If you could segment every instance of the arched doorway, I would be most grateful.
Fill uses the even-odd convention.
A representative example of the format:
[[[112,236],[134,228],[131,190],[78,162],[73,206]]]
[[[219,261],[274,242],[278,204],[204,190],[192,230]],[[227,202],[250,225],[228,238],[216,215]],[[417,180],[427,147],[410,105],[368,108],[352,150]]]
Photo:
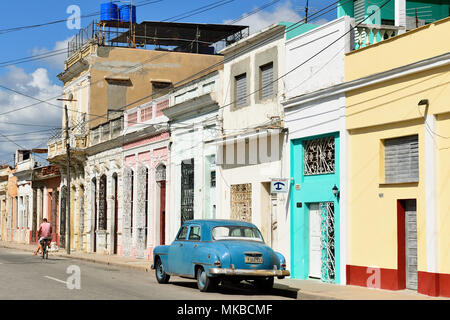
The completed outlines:
[[[155,179],[159,187],[159,204],[160,230],[160,244],[163,245],[165,244],[165,225],[166,203],[166,167],[164,164],[160,164],[156,169]]]

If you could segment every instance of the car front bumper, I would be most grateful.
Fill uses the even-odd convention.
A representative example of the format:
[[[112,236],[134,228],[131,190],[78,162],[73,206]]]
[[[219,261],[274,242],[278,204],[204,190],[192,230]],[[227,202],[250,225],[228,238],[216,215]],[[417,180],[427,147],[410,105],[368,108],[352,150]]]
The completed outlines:
[[[281,277],[290,276],[290,272],[287,270],[281,270],[271,269],[267,270],[267,269],[262,270],[244,269],[217,268],[209,268],[209,275],[220,276],[240,276],[259,277],[263,277],[272,276]]]

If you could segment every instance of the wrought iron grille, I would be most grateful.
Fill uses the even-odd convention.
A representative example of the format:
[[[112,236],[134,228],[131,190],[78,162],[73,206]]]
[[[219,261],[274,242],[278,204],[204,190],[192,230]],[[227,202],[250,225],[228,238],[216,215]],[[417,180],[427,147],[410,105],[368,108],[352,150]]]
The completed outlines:
[[[187,161],[183,161],[181,165],[181,221],[182,225],[185,221],[194,219],[194,159],[192,159]]]
[[[325,203],[321,203],[321,269],[322,281],[327,282],[334,282],[335,276],[335,250],[334,229],[335,231],[334,222],[334,202],[327,202]]]
[[[335,172],[335,138],[332,136],[328,137],[305,141],[304,144],[304,175],[330,174]]]

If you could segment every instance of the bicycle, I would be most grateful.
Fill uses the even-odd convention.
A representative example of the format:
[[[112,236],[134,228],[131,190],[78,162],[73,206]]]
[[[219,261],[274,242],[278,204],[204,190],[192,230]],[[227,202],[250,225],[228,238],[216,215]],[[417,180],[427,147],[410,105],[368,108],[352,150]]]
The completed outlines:
[[[50,241],[46,239],[41,241],[43,242],[42,246],[42,259],[48,259],[48,241]]]

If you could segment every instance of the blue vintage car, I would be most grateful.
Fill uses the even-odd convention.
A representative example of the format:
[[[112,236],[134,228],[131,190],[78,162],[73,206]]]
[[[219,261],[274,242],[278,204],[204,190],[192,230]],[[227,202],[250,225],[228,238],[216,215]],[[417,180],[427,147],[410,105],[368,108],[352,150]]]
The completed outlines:
[[[244,280],[251,280],[260,288],[266,290],[272,288],[275,276],[281,279],[291,274],[286,268],[285,258],[279,253],[273,251],[270,247],[266,245],[260,232],[256,226],[247,222],[231,220],[191,220],[184,223],[179,230],[175,240],[171,245],[158,246],[154,249],[152,269],[156,270],[156,278],[159,283],[167,283],[172,275],[196,279],[199,290],[203,292],[215,288],[221,280],[229,280],[238,282]]]

